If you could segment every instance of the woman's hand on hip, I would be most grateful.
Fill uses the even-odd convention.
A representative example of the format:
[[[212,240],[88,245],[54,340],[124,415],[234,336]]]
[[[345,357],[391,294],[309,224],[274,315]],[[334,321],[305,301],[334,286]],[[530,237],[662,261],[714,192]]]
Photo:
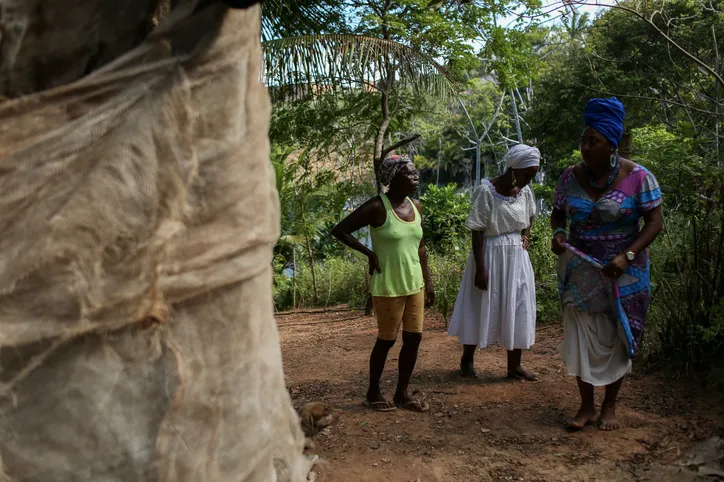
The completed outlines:
[[[523,249],[527,251],[529,249],[530,245],[530,239],[528,236],[524,235],[521,236],[521,237]]]
[[[629,262],[625,254],[619,254],[610,261],[603,269],[603,273],[607,278],[617,279],[624,274],[629,265]]]
[[[431,280],[425,284],[425,305],[428,307],[432,307],[435,303],[435,295],[434,286]]]
[[[381,274],[382,272],[380,267],[378,257],[373,253],[368,257],[369,263],[369,271],[370,275],[374,275],[375,271],[376,272]]]
[[[552,251],[557,255],[563,254],[566,250],[564,244],[567,240],[565,234],[559,233],[552,238]]]
[[[477,267],[476,270],[474,281],[475,286],[479,289],[483,291],[487,291],[489,278],[487,270],[483,267]]]

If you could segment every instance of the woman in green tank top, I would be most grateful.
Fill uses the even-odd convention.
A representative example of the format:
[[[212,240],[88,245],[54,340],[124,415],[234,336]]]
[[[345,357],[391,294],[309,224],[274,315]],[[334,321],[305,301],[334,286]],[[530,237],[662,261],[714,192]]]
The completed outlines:
[[[422,336],[425,304],[430,305],[434,304],[434,291],[427,262],[427,256],[422,233],[420,203],[407,197],[415,193],[419,184],[419,174],[408,156],[392,156],[384,160],[378,169],[378,178],[383,186],[388,188],[388,192],[369,200],[333,228],[332,234],[343,243],[368,257],[371,277],[371,288],[378,325],[378,337],[370,357],[370,384],[366,396],[366,405],[381,411],[390,411],[398,407],[420,412],[427,411],[428,405],[408,395],[408,386],[417,359],[417,355]],[[403,343],[399,360],[399,378],[392,404],[381,394],[380,381],[389,350],[395,343],[400,325],[403,326]],[[351,234],[369,225],[372,242],[372,250],[363,245]]]

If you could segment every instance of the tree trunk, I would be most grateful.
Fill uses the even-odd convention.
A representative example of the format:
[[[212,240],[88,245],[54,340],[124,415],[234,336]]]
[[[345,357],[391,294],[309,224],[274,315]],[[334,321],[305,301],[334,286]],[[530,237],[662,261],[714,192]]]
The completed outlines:
[[[302,454],[304,440],[284,382],[279,338],[273,313],[271,260],[279,229],[267,134],[270,111],[269,98],[261,82],[260,7],[234,11],[214,1],[186,0],[144,41],[157,1],[129,0],[114,3],[97,0],[1,0],[0,91],[14,99],[0,103],[0,147],[4,167],[0,172],[0,290],[6,295],[0,298],[0,433],[13,435],[0,440],[0,479],[18,481],[90,482],[101,481],[215,482],[228,480],[250,482],[305,480],[308,464]]]
[[[435,184],[437,188],[439,185],[440,167],[441,161],[441,157],[442,143],[440,138],[439,143],[439,147],[437,157],[436,179],[436,183]]]
[[[627,159],[631,159],[632,155],[632,137],[631,132],[625,132],[622,137],[619,149],[619,153],[623,158]]]
[[[721,166],[720,147],[721,142],[720,135],[720,95],[720,84],[715,82],[714,105],[714,126],[715,150],[717,166]],[[723,74],[721,66],[721,59],[718,47],[718,43],[716,34],[716,30],[714,26],[712,26],[713,46],[713,51],[715,55],[715,62],[714,69],[719,75]]]
[[[391,67],[388,67],[387,72],[388,77],[385,82],[386,86],[382,92],[380,100],[381,104],[381,121],[378,127],[374,142],[374,147],[373,166],[375,179],[375,183],[378,193],[381,192],[381,186],[378,177],[378,167],[384,159],[383,148],[384,150],[384,139],[391,120],[391,116],[389,110],[389,93],[392,88],[393,82],[392,77],[394,73]]]
[[[318,302],[318,290],[316,276],[315,264],[315,260],[313,251],[309,237],[305,236],[307,250],[310,263],[311,272],[313,285],[313,302],[316,308]]]
[[[516,132],[517,139],[519,143],[523,143],[523,138],[519,115],[516,98],[514,91],[511,88],[510,94],[515,124]]]
[[[296,277],[297,271],[296,250],[296,246],[292,245],[293,261],[293,268],[292,281],[293,299],[293,303],[292,308],[295,309],[297,308],[296,291]]]

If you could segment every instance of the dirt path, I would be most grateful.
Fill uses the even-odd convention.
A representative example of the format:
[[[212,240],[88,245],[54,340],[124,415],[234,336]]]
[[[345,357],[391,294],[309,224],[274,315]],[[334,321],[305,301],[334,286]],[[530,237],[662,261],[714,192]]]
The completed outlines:
[[[461,380],[455,370],[461,353],[456,341],[448,337],[439,319],[428,322],[413,383],[431,406],[430,413],[418,414],[400,410],[386,414],[373,412],[361,405],[367,382],[368,355],[376,337],[375,321],[356,312],[342,311],[329,313],[298,313],[278,317],[287,379],[295,406],[310,401],[324,401],[345,412],[343,421],[316,437],[316,453],[324,460],[318,480],[347,482],[372,481],[654,481],[658,482],[698,480],[693,472],[676,465],[693,445],[721,433],[724,426],[724,404],[704,391],[651,376],[632,376],[626,382],[620,400],[619,416],[625,427],[617,433],[604,433],[593,428],[571,434],[562,429],[563,419],[577,407],[577,393],[574,380],[568,377],[555,349],[562,335],[557,325],[539,327],[535,348],[524,356],[524,365],[541,375],[538,383],[505,380],[505,352],[496,347],[478,355],[476,365],[481,378],[473,381]],[[382,383],[387,395],[393,395],[399,342],[392,351]]]

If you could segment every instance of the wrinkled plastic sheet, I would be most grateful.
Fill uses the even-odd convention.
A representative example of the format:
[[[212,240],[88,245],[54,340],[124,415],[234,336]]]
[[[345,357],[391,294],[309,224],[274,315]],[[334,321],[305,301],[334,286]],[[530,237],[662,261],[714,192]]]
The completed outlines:
[[[193,0],[170,14],[142,44],[93,73],[71,83],[0,103],[0,480],[17,482],[146,481],[245,481],[304,480],[309,463],[302,455],[303,437],[285,385],[271,295],[271,255],[278,233],[278,203],[268,157],[267,132],[270,104],[260,79],[259,7],[235,11],[214,3],[199,9]]]

